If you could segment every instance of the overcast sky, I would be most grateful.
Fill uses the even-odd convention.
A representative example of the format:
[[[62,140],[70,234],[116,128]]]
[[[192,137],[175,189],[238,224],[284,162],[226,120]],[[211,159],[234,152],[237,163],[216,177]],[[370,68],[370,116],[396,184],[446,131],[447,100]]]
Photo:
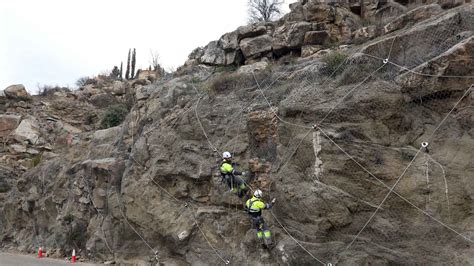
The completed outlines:
[[[111,69],[115,65],[119,66],[121,61],[126,61],[129,48],[137,48],[137,68],[146,68],[150,61],[150,50],[157,51],[160,56],[160,63],[167,69],[182,65],[191,51],[198,46],[202,46],[239,26],[246,24],[247,18],[247,0],[170,0],[166,1],[138,0],[121,1],[113,0],[83,0],[79,1],[51,0],[9,0],[0,2],[0,90],[10,85],[20,83],[24,84],[30,92],[36,92],[37,84],[72,86],[79,77],[92,76]],[[297,0],[287,0],[283,8],[288,12],[288,4]]]

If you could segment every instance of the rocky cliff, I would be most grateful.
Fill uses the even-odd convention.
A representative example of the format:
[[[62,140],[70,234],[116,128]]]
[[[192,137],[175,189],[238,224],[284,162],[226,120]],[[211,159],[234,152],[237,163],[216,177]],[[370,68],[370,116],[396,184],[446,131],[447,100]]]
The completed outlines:
[[[330,263],[340,265],[441,264],[473,265],[474,206],[473,129],[474,39],[473,30],[474,6],[468,3],[436,3],[419,6],[393,2],[367,3],[362,9],[351,3],[328,4],[309,0],[294,3],[290,13],[277,22],[243,27],[194,52],[173,79],[150,82],[145,79],[131,82],[111,81],[88,85],[75,92],[56,93],[47,97],[29,96],[19,86],[11,87],[1,96],[0,137],[4,143],[0,156],[0,232],[2,248],[33,252],[41,245],[51,256],[64,256],[75,248],[84,259],[142,265],[313,265]],[[256,240],[241,199],[226,190],[216,170],[223,150],[232,151],[251,188],[262,188],[266,199],[277,198],[277,204],[263,215],[275,237],[276,247],[270,250],[263,249]],[[116,102],[130,103],[130,112],[122,125],[100,130],[98,120],[107,105]]]

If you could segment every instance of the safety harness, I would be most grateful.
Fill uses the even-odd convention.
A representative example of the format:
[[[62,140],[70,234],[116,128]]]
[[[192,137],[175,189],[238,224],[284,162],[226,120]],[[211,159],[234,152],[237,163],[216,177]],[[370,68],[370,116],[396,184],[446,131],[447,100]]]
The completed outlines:
[[[225,182],[226,177],[228,174],[231,179],[231,184],[233,185],[234,180],[234,176],[232,172],[224,173],[221,171],[222,166],[227,163],[228,164],[233,165],[229,162],[224,160],[220,163],[219,168],[219,170],[221,174],[221,182]]]
[[[247,213],[253,217],[257,217],[261,215],[261,211],[260,209],[257,211],[252,211],[252,207],[255,202],[260,201],[261,203],[261,199],[258,198],[253,201],[251,199],[250,202],[249,206],[247,210]]]

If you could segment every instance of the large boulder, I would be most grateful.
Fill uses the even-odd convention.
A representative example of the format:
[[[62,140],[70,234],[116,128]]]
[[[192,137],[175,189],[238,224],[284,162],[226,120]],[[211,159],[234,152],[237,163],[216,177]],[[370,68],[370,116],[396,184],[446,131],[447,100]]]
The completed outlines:
[[[253,72],[257,72],[265,70],[269,65],[268,61],[265,57],[262,61],[247,65],[242,66],[238,69],[238,73],[247,74],[252,74]]]
[[[309,31],[305,33],[304,38],[304,44],[311,45],[324,45],[328,44],[330,40],[330,36],[328,32],[326,31]]]
[[[40,135],[39,130],[39,126],[36,120],[32,118],[29,118],[22,120],[18,127],[15,130],[12,134],[13,138],[17,141],[20,142],[25,142],[25,141],[31,144],[36,144],[39,139]]]
[[[390,61],[402,66],[409,68],[413,68],[438,56],[470,35],[469,30],[471,30],[473,25],[474,9],[468,5],[449,10],[435,18],[419,22],[411,28],[396,35],[381,38],[377,41],[369,43],[361,49],[361,53],[368,54],[382,58],[386,58],[390,50]],[[428,53],[423,51],[433,51]]]
[[[4,90],[4,93],[7,98],[19,100],[24,100],[29,98],[30,96],[28,92],[26,90],[23,84],[16,84],[16,85],[12,85],[8,87]]]
[[[275,53],[281,53],[285,51],[296,49],[300,49],[304,42],[305,37],[305,33],[312,30],[312,23],[306,22],[298,22],[296,23],[286,24],[276,29],[273,36],[272,46]]]
[[[330,5],[321,3],[321,1],[317,0],[309,0],[303,7],[303,8],[302,12],[305,20],[308,21],[324,22],[329,21],[333,21],[335,17],[335,7],[331,6]]]
[[[233,64],[234,62],[232,57],[227,58],[226,53],[221,45],[219,41],[211,41],[204,49],[204,54],[200,57],[199,61],[203,64],[214,65],[226,65]]]
[[[267,29],[266,27],[262,25],[252,24],[253,25],[242,26],[237,29],[237,36],[238,40],[255,37],[263,35],[267,33]]]
[[[237,31],[232,31],[234,32],[227,33],[220,37],[219,42],[224,51],[233,51],[239,48],[238,38],[238,34]]]
[[[443,95],[450,96],[450,91],[454,92],[467,89],[472,85],[473,79],[462,78],[465,76],[474,76],[474,66],[472,63],[474,56],[474,35],[461,42],[439,56],[413,69],[417,73],[423,73],[423,75],[416,74],[412,72],[408,72],[398,77],[397,81],[402,87],[402,91],[415,98],[424,97],[443,97]],[[454,77],[447,79],[442,76],[458,76],[459,78]]]
[[[399,17],[387,24],[384,28],[385,33],[393,32],[393,31],[401,29],[407,25],[415,23],[434,16],[434,15],[438,14],[442,11],[441,7],[437,4],[432,4],[428,5],[424,5],[416,8]]]
[[[7,136],[17,127],[21,120],[21,116],[17,115],[0,115],[0,137],[3,138]]]
[[[264,35],[253,38],[246,38],[242,40],[241,40],[240,44],[243,54],[246,58],[253,58],[269,52],[272,51],[272,37],[268,35]]]
[[[113,127],[101,130],[98,130],[94,132],[92,139],[95,143],[106,143],[111,142],[117,138],[119,136],[122,129],[121,126],[115,126],[117,127]]]

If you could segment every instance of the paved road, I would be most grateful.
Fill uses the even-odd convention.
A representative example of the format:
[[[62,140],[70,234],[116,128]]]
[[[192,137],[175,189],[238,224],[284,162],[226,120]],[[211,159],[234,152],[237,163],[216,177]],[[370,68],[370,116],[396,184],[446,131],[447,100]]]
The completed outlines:
[[[34,256],[6,253],[0,253],[0,266],[61,266],[66,265],[73,266],[71,265],[92,266],[99,264],[77,263],[71,263],[64,260],[53,259],[47,258],[43,258],[39,259]]]

